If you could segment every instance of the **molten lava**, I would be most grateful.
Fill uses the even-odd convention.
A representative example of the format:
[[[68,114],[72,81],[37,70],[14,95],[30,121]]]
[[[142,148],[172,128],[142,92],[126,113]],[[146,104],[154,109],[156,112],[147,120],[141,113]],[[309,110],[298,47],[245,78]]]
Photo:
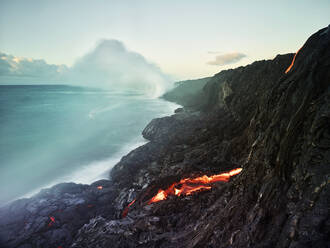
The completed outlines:
[[[129,203],[127,207],[126,207],[122,213],[122,216],[123,218],[127,216],[129,209],[129,207],[133,204],[135,203],[133,202],[137,201],[135,199],[130,203]]]
[[[209,190],[212,188],[209,184],[221,181],[224,182],[228,182],[231,177],[238,174],[242,171],[242,168],[237,168],[228,172],[210,176],[205,175],[200,177],[194,178],[188,178],[182,179],[178,182],[172,184],[169,188],[165,189],[160,189],[156,195],[147,203],[150,204],[167,199],[168,196],[171,195],[181,196],[190,195],[195,192]]]
[[[55,217],[51,216],[49,217],[50,219],[50,221],[48,225],[49,227],[52,226],[53,223],[55,223]]]
[[[210,176],[205,175],[200,177],[192,178],[188,178],[182,179],[178,182],[174,183],[168,188],[164,190],[163,189],[159,189],[157,194],[148,201],[148,204],[150,204],[161,201],[167,199],[171,195],[180,196],[184,196],[193,194],[193,193],[212,189],[211,183],[219,182],[220,181],[224,182],[228,182],[231,177],[238,174],[242,171],[242,168],[237,168],[228,172]],[[129,203],[127,207],[123,210],[122,215],[123,218],[127,216],[130,206],[136,201],[135,199],[130,203]]]
[[[292,61],[290,65],[286,70],[285,72],[286,74],[290,71],[293,66],[297,55],[301,49],[301,47],[296,53],[294,56]]]

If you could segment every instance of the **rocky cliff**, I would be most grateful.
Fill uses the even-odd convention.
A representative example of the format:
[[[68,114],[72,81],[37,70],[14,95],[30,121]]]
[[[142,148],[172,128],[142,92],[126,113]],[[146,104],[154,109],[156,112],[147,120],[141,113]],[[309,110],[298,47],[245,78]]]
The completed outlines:
[[[177,103],[181,105],[183,105],[187,108],[195,108],[199,106],[203,102],[202,95],[203,89],[205,85],[211,78],[212,77],[208,77],[204,78],[191,80],[181,81],[175,83],[175,88],[169,91],[162,96],[163,99]]]
[[[101,181],[91,185],[63,184],[44,191],[32,198],[18,201],[0,210],[0,239],[4,247],[291,247],[330,247],[330,225],[329,212],[330,198],[330,27],[319,31],[310,37],[297,54],[278,55],[274,60],[259,61],[245,67],[220,72],[210,79],[196,97],[201,100],[194,110],[182,111],[169,117],[152,120],[142,133],[150,142],[130,152],[111,170],[110,181]],[[158,193],[185,178],[195,178],[204,175],[210,176],[231,170],[242,167],[241,173],[227,180],[214,183],[195,193],[178,196],[170,195],[166,199],[150,203]]]

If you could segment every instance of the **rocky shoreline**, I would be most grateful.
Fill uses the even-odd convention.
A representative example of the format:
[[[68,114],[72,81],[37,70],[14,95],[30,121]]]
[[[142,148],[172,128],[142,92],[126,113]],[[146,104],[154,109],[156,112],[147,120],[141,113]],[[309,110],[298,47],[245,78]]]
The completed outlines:
[[[0,243],[3,247],[212,247],[330,247],[330,225],[329,211],[330,201],[330,27],[319,31],[310,37],[299,52],[290,71],[285,72],[292,62],[293,54],[279,55],[273,60],[259,61],[245,67],[223,71],[210,78],[201,91],[195,94],[197,101],[189,101],[189,108],[178,111],[172,116],[152,120],[144,130],[143,135],[150,142],[130,152],[111,170],[110,180],[102,180],[89,185],[79,185],[71,183],[60,184],[48,189],[43,190],[32,198],[19,200],[0,210]],[[171,196],[164,200],[151,204],[147,203],[158,191],[183,178],[220,173],[239,167],[243,168],[242,172],[228,181],[214,183],[211,190],[181,197]],[[132,201],[126,217],[123,212]]]

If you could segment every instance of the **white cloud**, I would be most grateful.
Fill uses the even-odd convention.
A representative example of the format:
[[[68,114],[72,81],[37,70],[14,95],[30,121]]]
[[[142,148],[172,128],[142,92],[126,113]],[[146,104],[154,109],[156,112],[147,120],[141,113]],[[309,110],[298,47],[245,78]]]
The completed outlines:
[[[212,65],[216,65],[221,66],[235,63],[239,61],[243,58],[247,56],[246,55],[242,53],[235,52],[233,53],[229,53],[221,55],[216,56],[215,59],[215,60],[207,62],[207,64]]]
[[[48,64],[43,60],[36,60],[29,58],[25,58],[8,55],[4,53],[0,53],[0,83],[14,83],[18,82],[22,79],[22,83],[35,83],[43,81],[43,82],[52,83],[61,80],[63,73],[59,73],[59,70],[63,72],[67,70],[67,67],[63,65],[54,65]]]
[[[27,84],[40,83],[60,83],[102,88],[120,90],[138,90],[145,94],[152,96],[159,96],[168,88],[171,81],[156,65],[149,62],[140,54],[127,50],[123,43],[117,40],[102,40],[94,49],[77,60],[71,68],[63,65],[54,65],[48,64],[43,60],[36,60],[18,57],[0,53],[0,84],[21,83]]]

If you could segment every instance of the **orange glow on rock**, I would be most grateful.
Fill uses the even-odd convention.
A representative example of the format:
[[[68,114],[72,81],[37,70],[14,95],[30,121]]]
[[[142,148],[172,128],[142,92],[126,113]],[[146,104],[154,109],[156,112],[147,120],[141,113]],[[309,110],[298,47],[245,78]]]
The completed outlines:
[[[50,221],[48,225],[49,227],[52,226],[53,223],[55,223],[55,217],[51,216],[49,217],[50,219]]]
[[[122,216],[123,218],[127,216],[129,209],[129,207],[133,204],[135,204],[133,203],[137,200],[134,199],[133,201],[129,203],[127,207],[126,207],[122,213]]]
[[[191,186],[185,185],[180,189],[178,194],[176,194],[177,196],[186,195],[190,195],[195,192],[205,190],[210,190],[211,188],[211,186],[206,186],[202,185],[196,186]]]
[[[163,190],[159,190],[157,194],[149,201],[154,202],[156,202],[161,201],[166,199],[168,194]]]
[[[301,49],[301,47],[295,54],[292,61],[290,65],[286,70],[285,72],[286,74],[290,71],[293,66],[297,55]]]
[[[233,176],[239,174],[242,170],[242,168],[238,168],[234,169],[229,172],[230,176]]]
[[[98,186],[97,189],[102,190],[103,188],[103,186]]]
[[[173,184],[166,189],[159,189],[157,194],[151,198],[148,204],[150,204],[161,201],[167,199],[169,195],[183,196],[190,195],[193,193],[201,191],[209,190],[212,188],[210,184],[221,181],[224,182],[229,182],[230,177],[234,176],[238,174],[242,171],[242,168],[237,168],[228,172],[215,175],[211,176],[204,175],[200,177],[192,178],[188,178],[182,179],[178,182]]]
[[[229,182],[230,177],[234,176],[238,174],[242,171],[242,168],[237,168],[227,172],[211,176],[204,175],[199,177],[193,178],[188,178],[182,179],[178,182],[174,183],[166,189],[159,189],[156,195],[149,200],[147,204],[151,204],[157,202],[165,200],[171,195],[180,196],[185,196],[190,195],[196,192],[211,190],[212,186],[209,184],[221,181],[224,182]],[[136,201],[135,199],[130,203],[129,203],[127,207],[123,210],[122,215],[123,218],[127,216],[130,206]]]

